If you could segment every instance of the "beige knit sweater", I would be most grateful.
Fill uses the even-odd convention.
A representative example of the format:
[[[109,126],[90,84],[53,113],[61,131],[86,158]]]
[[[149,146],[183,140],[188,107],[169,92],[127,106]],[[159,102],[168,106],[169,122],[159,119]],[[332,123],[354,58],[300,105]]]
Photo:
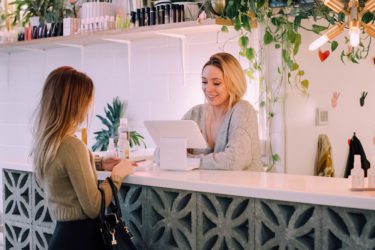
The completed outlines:
[[[255,110],[250,103],[244,100],[239,100],[226,114],[219,130],[214,148],[198,149],[193,149],[191,153],[197,157],[201,158],[201,169],[230,170],[240,170],[263,171],[263,166],[261,161],[260,140],[259,142],[257,115]],[[206,138],[206,131],[205,126],[208,109],[208,104],[201,104],[194,107],[186,113],[182,119],[187,120],[192,120],[196,121],[201,130],[202,134]]]
[[[74,137],[66,137],[60,144],[56,157],[53,161],[46,169],[43,180],[41,180],[46,196],[49,209],[53,216],[59,221],[67,221],[84,219],[89,218],[96,218],[99,214],[101,203],[101,195],[98,189],[98,181],[93,156],[86,146],[78,139]],[[112,199],[112,194],[110,186],[108,182],[104,181],[101,186],[105,193],[106,206]],[[112,179],[118,189],[120,188],[123,178],[116,176],[112,176]]]

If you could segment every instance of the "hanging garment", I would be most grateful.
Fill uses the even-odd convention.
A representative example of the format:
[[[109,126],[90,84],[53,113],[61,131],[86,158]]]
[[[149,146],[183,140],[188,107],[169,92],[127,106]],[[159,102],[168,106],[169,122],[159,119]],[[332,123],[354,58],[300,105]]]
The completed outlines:
[[[351,137],[349,148],[349,152],[346,167],[344,177],[346,178],[349,176],[354,164],[354,155],[357,154],[361,155],[361,166],[365,173],[365,177],[367,177],[367,171],[370,166],[370,162],[367,160],[365,152],[360,141],[356,136],[354,132],[354,134],[352,138]]]
[[[331,149],[331,145],[328,136],[324,134],[320,134],[318,140],[317,160],[316,163],[316,175],[321,176],[330,177],[334,177],[334,172]]]

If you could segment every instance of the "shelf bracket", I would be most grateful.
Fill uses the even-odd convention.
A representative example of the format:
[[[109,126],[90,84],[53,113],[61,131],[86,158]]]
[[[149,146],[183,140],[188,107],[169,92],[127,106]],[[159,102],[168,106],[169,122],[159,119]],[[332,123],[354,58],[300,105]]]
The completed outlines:
[[[9,82],[10,76],[10,72],[9,68],[10,62],[10,56],[11,56],[10,52],[8,53],[0,53],[0,55],[2,55],[6,56],[6,64],[7,68],[6,79],[6,85],[9,90],[10,87],[10,80]]]
[[[80,70],[84,72],[85,70],[85,45],[76,44],[62,43],[57,43],[55,44],[63,47],[77,48],[80,49],[81,57],[81,61]]]
[[[103,41],[114,42],[112,43],[126,44],[127,46],[128,58],[128,79],[129,85],[131,88],[131,60],[132,50],[131,52],[132,46],[131,48],[132,41],[130,40],[117,39],[107,38],[102,38]]]
[[[183,80],[183,85],[186,86],[186,35],[180,34],[176,34],[160,32],[153,32],[158,35],[163,36],[174,38],[176,38],[180,40],[181,44],[182,62]]]

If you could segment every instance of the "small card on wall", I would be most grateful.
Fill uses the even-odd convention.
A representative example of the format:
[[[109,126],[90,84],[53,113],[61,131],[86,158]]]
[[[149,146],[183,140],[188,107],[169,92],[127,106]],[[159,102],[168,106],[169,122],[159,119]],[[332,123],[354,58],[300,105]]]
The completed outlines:
[[[327,125],[328,125],[329,117],[329,113],[327,108],[317,108],[316,115],[316,125],[320,126]]]

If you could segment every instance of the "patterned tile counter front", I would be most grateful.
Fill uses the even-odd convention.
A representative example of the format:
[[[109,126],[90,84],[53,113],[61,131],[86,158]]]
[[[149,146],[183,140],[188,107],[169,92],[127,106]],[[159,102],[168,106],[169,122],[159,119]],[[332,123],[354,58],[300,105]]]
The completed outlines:
[[[136,244],[141,249],[290,249],[375,249],[375,207],[370,209],[342,207],[331,205],[321,205],[317,202],[304,203],[257,197],[252,197],[251,192],[246,196],[231,195],[214,192],[203,192],[178,188],[169,188],[133,182],[147,182],[147,177],[136,179],[137,173],[124,183],[119,194],[126,223],[134,235]],[[3,169],[5,226],[4,235],[5,249],[47,249],[47,245],[54,227],[54,222],[49,213],[45,203],[43,191],[39,188],[32,173],[17,170]],[[103,178],[107,175],[102,173],[99,178]],[[182,175],[189,173],[178,173]]]

